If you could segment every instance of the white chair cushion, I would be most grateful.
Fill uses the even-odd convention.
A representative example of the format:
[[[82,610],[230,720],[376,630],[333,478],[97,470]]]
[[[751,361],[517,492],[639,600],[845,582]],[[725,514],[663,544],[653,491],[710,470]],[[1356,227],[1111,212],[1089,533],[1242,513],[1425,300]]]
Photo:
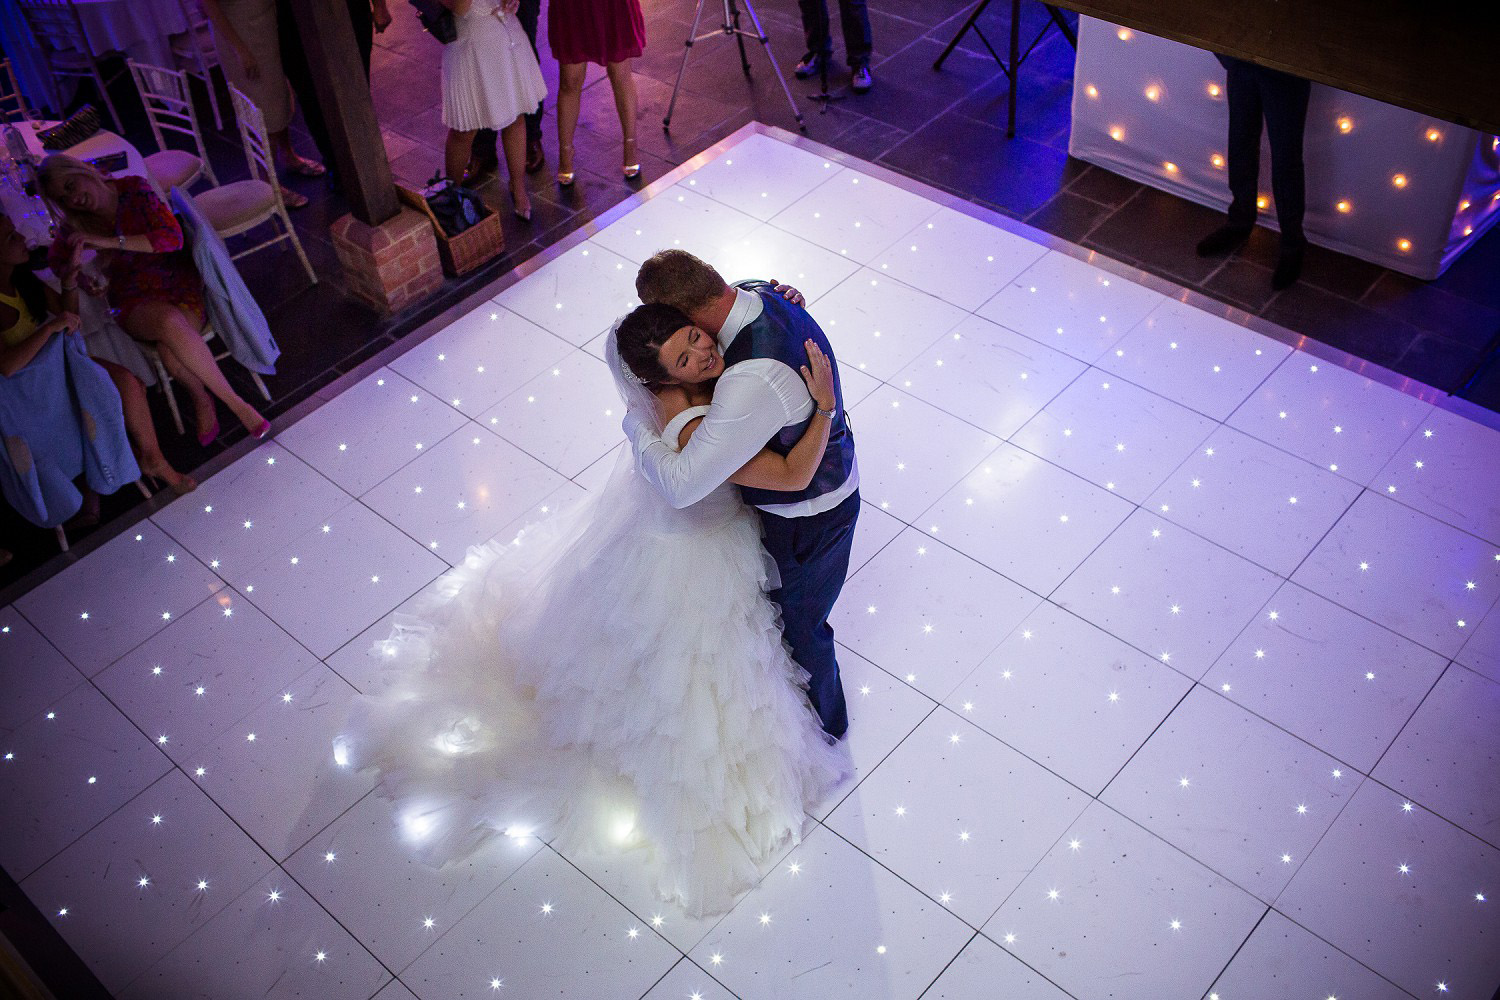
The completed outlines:
[[[170,149],[145,156],[144,161],[148,172],[161,190],[168,191],[173,187],[181,187],[185,188],[201,175],[203,165],[201,160],[197,155],[177,149]]]
[[[255,179],[232,182],[193,196],[195,203],[219,234],[228,235],[240,232],[271,216],[274,210],[276,193],[267,182]]]

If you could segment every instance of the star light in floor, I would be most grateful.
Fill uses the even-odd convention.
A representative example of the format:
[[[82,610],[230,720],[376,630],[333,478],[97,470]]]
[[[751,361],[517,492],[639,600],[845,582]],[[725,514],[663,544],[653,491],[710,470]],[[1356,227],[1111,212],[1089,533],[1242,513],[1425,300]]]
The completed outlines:
[[[333,863],[336,859],[336,853],[332,851],[329,851],[324,853],[324,859],[326,863]]]
[[[1081,840],[1074,838],[1069,841],[1069,849],[1076,852],[1081,849]]]
[[[790,874],[794,876],[799,875],[802,869],[801,863],[794,861],[789,863],[787,867]]]
[[[492,990],[497,991],[503,987],[503,981],[497,977],[498,978],[492,978],[489,982],[489,988]]]
[[[723,964],[724,959],[722,953],[716,952],[710,956],[711,965],[712,964],[717,967]]]
[[[1190,786],[1190,780],[1186,777],[1181,777],[1178,782],[1180,787],[1185,789]]]
[[[631,940],[637,940],[640,934],[640,931],[638,927],[633,926],[628,928],[626,933],[628,938]]]
[[[1403,863],[1397,866],[1398,873],[1404,875],[1410,874],[1410,868],[1409,864]]]
[[[1172,919],[1169,924],[1170,929],[1174,931],[1180,931],[1182,926],[1181,921],[1177,919]]]
[[[945,891],[939,895],[939,902],[944,905],[946,905],[950,903],[952,899],[952,893]]]
[[[897,805],[894,810],[894,814],[898,817],[904,817],[907,811],[904,805]]]
[[[1058,901],[1060,898],[1060,892],[1055,888],[1050,888],[1047,893],[1047,899],[1051,901]]]
[[[435,918],[431,916],[426,916],[423,920],[423,928],[429,930],[434,929],[435,925]]]
[[[1292,861],[1292,856],[1286,852],[1281,855],[1281,860],[1283,864],[1290,864]]]
[[[655,928],[663,927],[664,919],[660,914],[654,914],[651,920],[652,926]]]
[[[282,896],[281,890],[277,889],[272,889],[267,895],[268,902],[275,904],[281,900]]]
[[[160,825],[163,821],[161,814],[154,814],[151,819],[152,825]]]
[[[1004,942],[1007,944],[1014,944],[1016,940],[1016,934],[1007,932],[1004,936]]]
[[[759,915],[758,920],[759,924],[764,927],[770,925],[772,921],[771,915],[767,912],[763,912]]]
[[[1404,801],[1401,806],[1402,813],[1412,813],[1414,808],[1413,804],[1409,801]]]
[[[321,963],[325,962],[327,957],[326,952],[320,950],[314,954],[314,958],[317,963]]]
[[[1108,696],[1108,700],[1112,703],[1118,703],[1120,696],[1117,691],[1111,691]]]
[[[971,838],[969,831],[965,830],[959,833],[959,838],[961,842],[967,843]]]
[[[195,884],[196,890],[200,892],[205,891],[209,888],[209,882],[205,879],[200,879]]]
[[[146,876],[143,876],[138,879],[136,884],[141,888],[149,887],[150,883],[150,878]]]
[[[542,915],[549,915],[553,913],[554,907],[551,902],[544,902],[539,906],[539,910]]]

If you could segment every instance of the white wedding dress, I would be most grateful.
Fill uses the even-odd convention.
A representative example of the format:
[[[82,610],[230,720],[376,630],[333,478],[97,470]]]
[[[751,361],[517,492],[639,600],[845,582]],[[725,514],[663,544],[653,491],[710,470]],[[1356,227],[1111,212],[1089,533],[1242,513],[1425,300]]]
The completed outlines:
[[[781,638],[778,609],[763,596],[771,565],[760,544],[758,519],[728,483],[686,510],[673,510],[639,477],[626,447],[607,487],[574,510],[523,531],[513,542],[493,541],[471,549],[466,560],[429,588],[416,612],[371,652],[386,662],[384,692],[361,698],[337,750],[342,760],[378,769],[406,839],[432,864],[461,856],[494,833],[543,836],[562,852],[631,852],[650,872],[660,896],[695,914],[725,912],[756,881],[777,848],[800,836],[805,810],[850,771],[844,747],[828,745],[803,691],[807,674],[791,660]],[[662,435],[673,446],[683,424],[708,410],[699,406],[673,418]]]

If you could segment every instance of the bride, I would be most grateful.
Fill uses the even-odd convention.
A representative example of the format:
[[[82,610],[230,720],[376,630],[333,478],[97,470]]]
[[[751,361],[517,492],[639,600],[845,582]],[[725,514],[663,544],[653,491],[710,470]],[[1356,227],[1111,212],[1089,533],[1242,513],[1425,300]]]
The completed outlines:
[[[428,863],[440,864],[467,853],[494,834],[543,837],[564,853],[638,851],[662,897],[696,915],[728,911],[739,893],[755,884],[775,849],[800,836],[805,811],[850,770],[844,749],[829,745],[804,692],[807,676],[783,646],[778,610],[763,594],[778,582],[760,544],[758,520],[729,482],[687,509],[672,509],[636,472],[630,448],[624,448],[607,485],[570,512],[524,530],[510,543],[494,540],[470,549],[464,562],[434,583],[372,653],[385,663],[382,691],[360,698],[335,751],[339,760],[377,770],[405,837]],[[613,331],[608,340],[607,358],[625,403],[680,449],[707,411],[723,357],[676,381],[650,356],[623,361]],[[806,487],[826,445],[827,421],[817,419],[786,457],[763,449],[730,482],[788,491]],[[833,377],[828,357],[810,343],[803,378],[819,408],[833,408]],[[630,315],[701,335],[686,317],[666,306],[646,305]]]

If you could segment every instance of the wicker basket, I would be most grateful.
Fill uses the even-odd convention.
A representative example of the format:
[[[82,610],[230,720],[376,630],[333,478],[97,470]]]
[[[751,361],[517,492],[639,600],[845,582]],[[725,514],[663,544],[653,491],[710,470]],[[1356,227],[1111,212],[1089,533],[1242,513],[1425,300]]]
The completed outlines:
[[[444,272],[451,277],[458,277],[471,272],[504,251],[505,243],[499,213],[493,211],[468,229],[454,237],[447,237],[424,198],[420,193],[398,185],[398,195],[401,201],[426,215],[432,223]]]

